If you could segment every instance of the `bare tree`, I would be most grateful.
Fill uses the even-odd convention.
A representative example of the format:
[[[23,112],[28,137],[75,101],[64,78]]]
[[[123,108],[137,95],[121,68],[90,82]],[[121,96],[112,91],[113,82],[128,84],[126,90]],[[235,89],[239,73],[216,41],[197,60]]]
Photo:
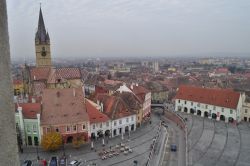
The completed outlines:
[[[14,115],[13,96],[13,89],[11,80],[10,65],[10,60],[9,39],[8,32],[7,17],[6,0],[0,0],[0,161],[1,161],[0,165],[9,166],[20,166],[19,161],[17,143],[17,137],[16,132]]]

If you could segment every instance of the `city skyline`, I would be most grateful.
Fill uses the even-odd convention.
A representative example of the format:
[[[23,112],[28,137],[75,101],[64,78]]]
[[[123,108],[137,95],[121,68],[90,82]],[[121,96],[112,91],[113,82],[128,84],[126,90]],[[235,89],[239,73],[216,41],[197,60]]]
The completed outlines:
[[[134,56],[139,57],[162,56],[160,57],[189,56],[247,56],[250,52],[249,48],[250,32],[250,22],[248,18],[250,6],[250,2],[242,0],[237,2],[224,0],[219,2],[211,0],[204,2],[193,0],[186,2],[180,0],[158,1],[146,0],[142,2],[136,1],[124,1],[126,0],[98,2],[100,1],[66,1],[46,1],[41,1],[45,24],[46,28],[49,32],[51,39],[51,46],[52,58],[89,57],[120,57],[125,56],[132,57]],[[39,2],[23,1],[8,1],[8,12],[11,55],[12,59],[20,58],[25,59],[35,58],[35,52],[34,41],[37,25],[40,5]]]

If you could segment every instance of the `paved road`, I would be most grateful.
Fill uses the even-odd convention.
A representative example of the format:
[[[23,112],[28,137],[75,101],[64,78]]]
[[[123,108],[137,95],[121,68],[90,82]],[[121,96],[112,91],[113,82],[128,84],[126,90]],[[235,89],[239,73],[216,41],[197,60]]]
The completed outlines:
[[[154,137],[156,136],[158,127],[160,123],[159,117],[152,115],[152,125],[148,124],[137,129],[135,132],[131,133],[130,140],[128,143],[128,135],[124,135],[124,143],[129,146],[133,149],[133,153],[127,155],[121,154],[119,156],[110,158],[106,160],[101,160],[97,153],[97,152],[102,150],[103,148],[101,144],[101,140],[95,143],[96,153],[94,150],[90,150],[90,145],[88,144],[84,145],[84,146],[77,150],[69,147],[67,147],[65,151],[70,161],[74,159],[84,162],[89,163],[94,162],[98,164],[103,166],[114,165],[125,165],[123,166],[133,165],[133,161],[136,160],[138,161],[138,165],[144,165],[146,162],[149,155],[149,150],[152,143]],[[23,154],[20,154],[21,161],[28,159],[31,160],[36,161],[36,149],[32,148],[25,148]],[[39,154],[40,158],[43,158],[48,160],[53,156],[60,156],[64,153],[61,150],[56,152],[51,153],[45,152],[39,149]],[[107,144],[104,148],[108,149],[110,146],[114,146],[117,144],[122,142],[121,137],[116,137],[109,140],[109,144]]]
[[[250,128],[249,123],[243,122],[236,126],[236,125],[228,123],[228,124],[218,121],[184,113],[177,113],[184,118],[187,118],[188,134],[188,141],[189,161],[188,165],[203,166],[239,166],[250,166]]]

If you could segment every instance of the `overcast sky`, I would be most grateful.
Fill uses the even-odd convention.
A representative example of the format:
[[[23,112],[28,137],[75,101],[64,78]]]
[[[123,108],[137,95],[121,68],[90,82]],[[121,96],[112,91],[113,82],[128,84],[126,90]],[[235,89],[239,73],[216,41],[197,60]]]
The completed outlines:
[[[222,52],[231,53],[250,53],[250,0],[39,0],[7,0],[8,9],[9,29],[11,52],[12,58],[22,57],[27,58],[35,57],[34,39],[38,21],[40,3],[41,1],[45,25],[49,32],[51,41],[52,57],[66,57],[70,58],[76,56],[80,57],[98,56],[96,57],[109,56],[172,56],[182,54],[186,54],[203,55],[207,53],[218,53]]]

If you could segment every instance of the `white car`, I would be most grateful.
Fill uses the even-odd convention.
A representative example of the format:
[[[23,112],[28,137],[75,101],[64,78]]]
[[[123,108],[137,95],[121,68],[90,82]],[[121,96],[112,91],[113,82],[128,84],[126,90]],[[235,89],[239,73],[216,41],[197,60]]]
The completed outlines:
[[[82,163],[77,161],[78,160],[74,160],[72,161],[71,161],[69,165],[72,166],[78,166]]]

